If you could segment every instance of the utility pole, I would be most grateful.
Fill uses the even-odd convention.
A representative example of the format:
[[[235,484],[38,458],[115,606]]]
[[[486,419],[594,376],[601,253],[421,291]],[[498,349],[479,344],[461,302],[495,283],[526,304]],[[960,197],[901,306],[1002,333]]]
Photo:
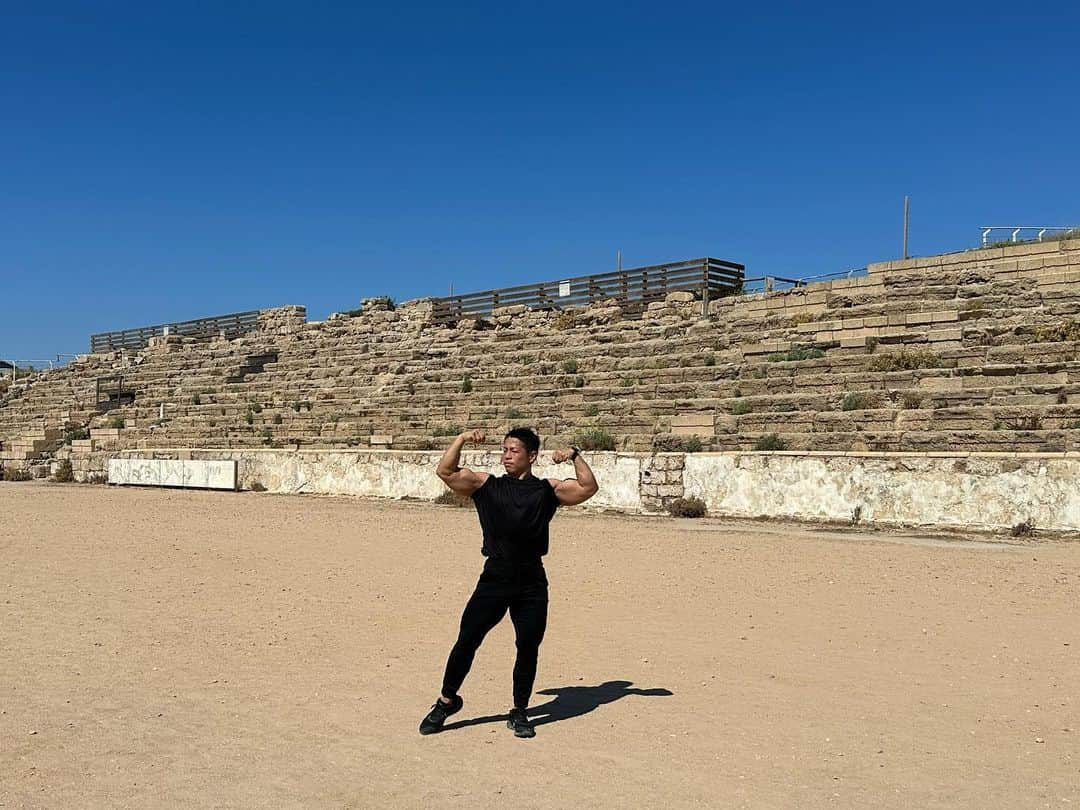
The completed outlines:
[[[905,194],[904,201],[903,228],[903,259],[908,259],[908,238],[909,216],[909,196]]]

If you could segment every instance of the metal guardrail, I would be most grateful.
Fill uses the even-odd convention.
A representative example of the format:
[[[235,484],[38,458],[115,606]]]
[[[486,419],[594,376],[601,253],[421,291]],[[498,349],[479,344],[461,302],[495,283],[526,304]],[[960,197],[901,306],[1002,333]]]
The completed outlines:
[[[647,302],[659,299],[674,291],[692,291],[700,294],[705,309],[710,299],[739,292],[742,285],[744,265],[709,257],[679,262],[621,270],[611,272],[445,297],[434,299],[434,320],[440,324],[452,324],[464,318],[489,316],[497,308],[518,305],[539,309],[561,309],[566,307],[583,306],[610,298],[622,302]]]
[[[92,353],[122,349],[138,349],[148,345],[150,338],[170,334],[175,334],[192,337],[211,338],[221,335],[231,338],[257,329],[259,310],[248,311],[186,321],[94,334],[90,337],[90,349]]]
[[[1010,242],[1014,243],[1034,241],[1042,242],[1049,231],[1051,240],[1080,237],[1080,227],[1060,226],[996,226],[984,225],[979,227],[982,233],[981,240],[983,248],[996,243]],[[991,234],[995,231],[1006,231],[1010,233],[1007,239],[991,240]],[[1022,232],[1036,232],[1033,236],[1021,237]]]

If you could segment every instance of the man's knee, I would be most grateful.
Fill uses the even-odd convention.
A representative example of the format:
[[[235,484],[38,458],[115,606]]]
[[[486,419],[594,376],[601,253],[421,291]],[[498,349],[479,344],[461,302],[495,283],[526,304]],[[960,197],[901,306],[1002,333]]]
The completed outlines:
[[[524,653],[532,652],[535,653],[539,648],[542,642],[544,634],[543,629],[538,632],[519,634],[514,641],[519,652]]]

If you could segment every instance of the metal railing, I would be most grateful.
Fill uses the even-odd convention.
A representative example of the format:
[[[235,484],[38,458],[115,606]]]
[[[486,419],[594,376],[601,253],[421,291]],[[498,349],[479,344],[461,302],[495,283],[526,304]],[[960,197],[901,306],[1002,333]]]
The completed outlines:
[[[1080,227],[1060,226],[992,226],[984,225],[979,227],[982,233],[981,242],[983,247],[1004,242],[1010,242],[1014,243],[1035,241],[1043,242],[1049,232],[1050,239],[1075,238],[1080,238]],[[1009,232],[1009,237],[1005,239],[993,240],[989,237],[994,231]],[[1026,232],[1035,234],[1021,238],[1021,234]]]
[[[151,337],[176,334],[190,337],[207,338],[222,336],[231,338],[257,329],[259,310],[243,312],[179,322],[94,334],[90,337],[90,349],[92,353],[122,349],[139,349],[148,345]]]
[[[567,307],[584,306],[611,298],[623,303],[639,302],[643,304],[663,298],[670,292],[691,291],[700,294],[704,312],[710,299],[738,292],[742,286],[744,265],[709,257],[679,262],[621,270],[611,272],[445,297],[434,299],[434,320],[440,324],[452,324],[464,318],[490,316],[496,308],[519,305],[537,309],[561,309]]]

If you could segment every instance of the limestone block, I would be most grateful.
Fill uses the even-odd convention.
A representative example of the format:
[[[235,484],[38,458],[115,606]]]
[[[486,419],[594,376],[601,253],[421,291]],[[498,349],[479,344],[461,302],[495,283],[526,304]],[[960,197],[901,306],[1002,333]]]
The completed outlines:
[[[963,390],[963,378],[957,377],[926,377],[919,380],[919,388],[931,391],[945,391],[954,392]]]
[[[928,339],[932,342],[949,341],[960,341],[963,337],[963,329],[940,329],[938,330],[930,330],[927,334]]]
[[[701,429],[706,428],[711,431],[715,421],[715,413],[704,413],[680,414],[671,417],[671,426],[673,429],[677,427],[682,428],[694,428]]]
[[[946,311],[939,311],[932,313],[932,322],[936,323],[943,322],[954,322],[959,320],[959,312],[956,310],[950,310]]]
[[[695,297],[693,293],[689,291],[677,291],[668,293],[665,300],[670,303],[690,303],[694,301]]]

